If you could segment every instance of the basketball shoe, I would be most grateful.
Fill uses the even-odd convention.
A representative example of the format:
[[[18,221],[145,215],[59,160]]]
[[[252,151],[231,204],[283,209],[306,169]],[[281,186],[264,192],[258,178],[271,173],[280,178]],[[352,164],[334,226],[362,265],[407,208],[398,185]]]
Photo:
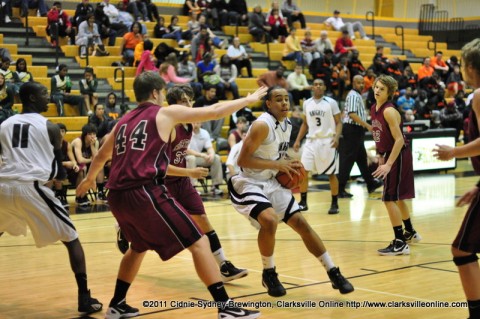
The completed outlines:
[[[266,269],[263,270],[262,279],[262,284],[267,290],[269,295],[274,297],[278,297],[282,296],[286,294],[286,290],[285,289],[278,279],[278,275],[275,270],[276,270],[275,266],[274,268],[270,268]]]
[[[338,267],[334,267],[327,272],[328,275],[332,284],[332,288],[337,289],[339,290],[341,294],[346,294],[351,292],[354,291],[354,288],[350,282],[340,273],[340,269]]]
[[[300,211],[308,211],[308,206],[306,202],[302,201],[301,200],[298,204],[300,209]]]
[[[377,250],[379,254],[383,256],[408,255],[409,255],[410,251],[409,247],[407,243],[399,239],[395,239],[385,248]]]
[[[227,282],[240,278],[244,277],[248,275],[248,270],[246,269],[240,269],[235,267],[230,261],[226,260],[220,265],[220,269],[222,280],[223,282]]]
[[[124,236],[118,224],[115,224],[115,227],[117,235],[117,247],[122,254],[124,254],[128,251],[129,247],[129,243],[127,239]]]
[[[422,239],[422,238],[414,229],[413,232],[410,232],[406,230],[404,230],[404,236],[406,240],[407,243],[417,243],[421,241]]]
[[[337,214],[339,213],[339,209],[338,204],[336,204],[332,203],[331,206],[328,211],[328,214]]]
[[[105,318],[106,319],[115,319],[128,318],[135,317],[139,315],[139,309],[135,308],[132,307],[127,304],[126,303],[125,299],[124,299],[116,305],[114,306],[109,307],[106,313]]]
[[[91,298],[90,291],[90,289],[88,292],[79,294],[78,299],[78,312],[89,314],[97,312],[101,310],[103,305],[97,299],[93,298]]]
[[[249,310],[241,308],[227,307],[221,309],[221,307],[218,311],[218,319],[234,319],[238,318],[249,319],[254,319],[259,317],[260,316],[260,312],[255,310]]]

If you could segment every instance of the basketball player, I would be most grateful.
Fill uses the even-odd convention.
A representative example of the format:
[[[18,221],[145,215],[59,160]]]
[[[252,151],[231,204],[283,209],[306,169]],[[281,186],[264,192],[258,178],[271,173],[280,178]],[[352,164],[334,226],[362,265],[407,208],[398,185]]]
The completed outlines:
[[[463,288],[467,299],[470,318],[480,318],[480,271],[477,254],[480,250],[480,239],[478,230],[480,226],[480,181],[471,190],[463,195],[457,203],[457,206],[462,206],[466,204],[470,204],[461,227],[456,238],[453,243],[451,248],[454,262],[458,268]],[[480,137],[478,124],[480,122],[480,39],[477,38],[464,46],[462,49],[463,72],[467,83],[475,88],[470,115],[469,135],[472,140],[468,144],[454,148],[443,145],[437,145],[436,156],[442,160],[449,160],[453,158],[458,158],[471,157],[471,161],[476,174],[480,174]]]
[[[286,294],[286,290],[278,279],[274,259],[275,235],[279,220],[284,222],[299,234],[308,250],[321,262],[328,274],[334,289],[339,289],[342,294],[350,293],[355,289],[334,264],[321,239],[308,223],[300,211],[300,207],[293,197],[291,190],[282,187],[278,182],[275,177],[279,171],[284,172],[291,176],[301,164],[296,160],[289,160],[287,155],[291,130],[291,125],[287,117],[289,109],[289,98],[287,90],[277,86],[269,88],[266,98],[264,108],[266,112],[254,121],[246,137],[238,159],[238,164],[242,169],[240,173],[232,177],[229,182],[229,190],[234,208],[241,214],[247,217],[255,227],[259,228],[258,243],[263,265],[262,283],[267,289],[270,296],[278,297]]]
[[[397,89],[397,82],[393,77],[382,75],[374,81],[373,89],[376,102],[371,109],[372,133],[376,146],[377,152],[380,156],[378,168],[372,173],[373,177],[384,179],[384,187],[382,199],[387,209],[395,237],[393,241],[385,248],[377,250],[379,254],[385,256],[406,255],[410,253],[408,242],[413,243],[421,241],[421,237],[414,229],[411,222],[409,210],[404,200],[415,198],[412,156],[411,151],[402,132],[402,119],[391,100]],[[402,228],[402,219],[405,226],[405,232]]]
[[[178,124],[172,132],[171,139],[171,152],[169,156],[171,163],[168,167],[167,176],[165,180],[165,184],[170,195],[176,199],[188,212],[192,218],[209,239],[210,248],[220,269],[220,271],[223,282],[227,282],[248,275],[248,269],[237,269],[231,262],[226,259],[221,243],[206,214],[202,199],[191,183],[189,177],[198,178],[205,178],[208,174],[208,168],[198,167],[190,169],[186,169],[186,156],[188,147],[193,130],[192,124]],[[188,107],[192,107],[191,101],[194,97],[194,93],[190,85],[179,84],[169,89],[166,97],[167,101],[170,105],[178,104]]]
[[[163,260],[168,260],[187,247],[192,254],[196,271],[219,306],[218,310],[219,318],[257,318],[261,313],[254,311],[230,307],[228,302],[229,298],[224,287],[213,256],[210,251],[208,240],[183,207],[168,192],[164,184],[169,158],[170,135],[177,124],[222,118],[249,104],[257,101],[265,95],[266,88],[261,88],[245,98],[239,99],[201,108],[190,108],[178,105],[162,107],[164,82],[157,72],[144,72],[135,78],[133,85],[136,98],[139,103],[138,107],[122,117],[93,160],[89,172],[77,189],[77,194],[82,195],[95,186],[95,179],[107,160],[111,159],[111,172],[108,184],[108,201],[111,209],[131,247],[124,255],[121,262],[114,294],[106,314],[107,319],[127,318],[138,315],[138,309],[130,307],[126,302],[126,294],[138,271],[147,250],[155,250]]]
[[[337,176],[339,168],[339,159],[337,149],[342,130],[342,124],[340,116],[340,111],[337,103],[334,99],[324,96],[326,88],[325,83],[320,78],[313,81],[313,97],[303,102],[303,122],[293,147],[296,152],[300,149],[301,141],[307,132],[307,140],[304,145],[301,161],[304,166],[306,171],[315,171],[320,174],[325,174],[329,176],[329,180],[332,199],[328,214],[339,214],[338,201],[339,188]],[[301,198],[300,205],[302,210],[308,210],[307,196],[308,186],[308,178],[305,178],[300,186]]]
[[[32,233],[37,247],[42,247],[60,240],[67,247],[71,267],[76,279],[78,287],[78,311],[87,314],[97,312],[102,309],[102,305],[97,299],[91,298],[87,283],[85,259],[83,249],[74,226],[67,212],[63,207],[60,201],[45,184],[54,178],[61,180],[65,178],[65,171],[62,165],[62,140],[59,127],[51,122],[38,113],[44,112],[48,109],[49,95],[46,87],[36,82],[27,82],[21,86],[19,95],[22,103],[23,113],[11,117],[2,123],[0,129],[0,148],[1,152],[0,169],[0,232],[6,232],[13,236],[26,235],[28,226]]]

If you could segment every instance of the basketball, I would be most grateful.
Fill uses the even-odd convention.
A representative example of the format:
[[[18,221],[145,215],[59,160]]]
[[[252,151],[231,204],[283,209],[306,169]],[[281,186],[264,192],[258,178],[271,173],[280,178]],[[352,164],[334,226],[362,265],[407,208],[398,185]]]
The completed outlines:
[[[303,165],[296,170],[300,173],[298,175],[293,173],[291,178],[284,172],[279,171],[276,177],[276,178],[280,185],[285,188],[290,189],[294,189],[298,187],[302,183],[305,178],[307,178],[307,173],[303,166]]]

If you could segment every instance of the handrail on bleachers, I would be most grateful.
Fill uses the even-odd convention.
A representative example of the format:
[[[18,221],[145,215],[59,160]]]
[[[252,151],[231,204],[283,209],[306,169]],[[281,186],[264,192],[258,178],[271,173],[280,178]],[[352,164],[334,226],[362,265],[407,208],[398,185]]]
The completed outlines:
[[[125,109],[125,71],[124,67],[116,67],[114,71],[114,81],[117,82],[121,82],[121,106],[122,112],[125,112],[124,107]],[[118,72],[119,71],[121,72],[121,76],[120,78],[117,76]]]
[[[372,26],[372,39],[375,39],[375,20],[374,15],[375,15],[373,11],[368,11],[366,12],[366,16],[365,18],[367,22],[370,22],[371,20]]]
[[[89,66],[89,57],[88,46],[86,45],[79,45],[78,48],[78,57],[81,59],[85,59],[86,61],[86,66]],[[81,53],[83,47],[84,49],[85,47],[85,53],[86,53],[83,57]]]
[[[402,51],[402,55],[404,55],[404,27],[400,25],[397,25],[395,28],[395,33],[397,36],[401,36],[402,40],[402,46],[401,44]]]

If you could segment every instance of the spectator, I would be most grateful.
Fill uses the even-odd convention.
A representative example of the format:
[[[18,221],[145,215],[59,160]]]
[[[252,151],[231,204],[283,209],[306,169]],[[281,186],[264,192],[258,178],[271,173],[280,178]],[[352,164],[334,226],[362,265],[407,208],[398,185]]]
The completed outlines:
[[[359,58],[359,54],[358,50],[353,50],[352,53],[351,59],[347,61],[347,66],[350,72],[350,76],[351,76],[350,80],[353,81],[353,77],[357,75],[361,75],[363,77],[365,74],[365,68]]]
[[[237,118],[236,127],[235,129],[230,130],[229,134],[228,139],[229,148],[232,149],[233,146],[238,143],[242,140],[242,133],[245,128],[248,128],[248,122],[246,118],[242,116],[241,116]]]
[[[463,129],[463,117],[462,113],[458,110],[456,105],[454,101],[450,101],[440,112],[440,116],[441,126],[444,128],[453,128],[456,130],[455,139],[456,142],[459,142],[460,131]]]
[[[154,19],[158,21],[159,17],[158,9],[156,5],[150,0],[140,0],[144,3],[147,10],[147,14],[146,21],[154,21]]]
[[[295,106],[300,106],[300,99],[306,100],[311,97],[311,91],[312,87],[307,81],[306,76],[302,72],[302,65],[297,65],[294,72],[290,73],[287,78],[287,80],[293,100]]]
[[[404,68],[403,73],[398,82],[398,86],[400,90],[409,87],[413,90],[411,91],[416,91],[417,83],[417,76],[412,70],[410,66],[409,65]]]
[[[0,48],[0,60],[2,60],[4,58],[8,58],[9,61],[13,61],[12,57],[11,56],[10,51],[6,48]]]
[[[12,0],[5,0],[1,2],[2,13],[1,15],[5,24],[12,22],[11,17],[13,16],[12,11]]]
[[[0,69],[0,73],[4,75],[5,82],[9,85],[14,83],[14,76],[12,71],[10,69],[11,60],[9,60],[9,59],[5,57],[0,60],[2,61]]]
[[[16,70],[13,74],[14,84],[14,90],[16,95],[18,95],[21,85],[27,82],[32,82],[34,81],[33,76],[27,69],[27,64],[25,59],[23,58],[19,58],[16,62]]]
[[[93,113],[90,105],[96,105],[98,102],[98,95],[97,91],[98,83],[92,67],[86,67],[84,73],[84,79],[79,81],[80,92],[83,96],[85,105],[87,109],[87,115],[92,115]]]
[[[247,53],[244,47],[240,43],[239,37],[233,37],[233,43],[228,47],[227,54],[230,58],[232,62],[237,68],[240,77],[241,75],[241,68],[247,68],[248,77],[253,77],[252,70],[251,62],[250,61],[250,57]]]
[[[20,16],[25,18],[28,14],[28,9],[37,9],[37,15],[42,16],[40,17],[45,17],[47,16],[48,8],[45,2],[45,0],[21,0],[20,3]]]
[[[163,24],[165,23],[164,18],[160,16],[154,28],[154,34],[156,38],[172,39],[176,40],[179,46],[183,46],[185,42],[182,38],[182,33],[181,29],[172,29],[169,27],[167,27]]]
[[[192,38],[192,34],[190,30],[183,31],[181,26],[178,25],[179,19],[177,15],[172,15],[170,24],[167,28],[172,32],[176,32],[180,33],[181,38],[178,42],[180,46],[183,46],[185,42],[181,40],[191,40]]]
[[[280,13],[279,9],[272,9],[267,21],[270,28],[269,34],[275,43],[279,41],[279,36],[280,38],[280,42],[283,43],[285,42],[285,39],[288,35],[286,23],[284,22],[284,18],[280,16],[279,11]]]
[[[229,56],[225,53],[221,58],[220,62],[214,69],[215,73],[219,76],[220,80],[219,85],[223,86],[223,91],[228,90],[232,92],[234,99],[239,99],[239,94],[238,87],[236,82],[237,74],[238,74],[236,66],[231,62]],[[221,98],[226,99],[225,93]]]
[[[430,66],[434,69],[436,73],[438,73],[443,80],[446,80],[446,76],[449,70],[449,68],[445,62],[442,58],[443,56],[443,52],[441,51],[437,51],[435,55],[435,56],[430,59]]]
[[[303,54],[303,58],[305,62],[306,65],[310,65],[314,58],[315,59],[320,58],[320,52],[317,51],[315,42],[312,40],[312,36],[311,31],[307,30],[306,32],[305,30],[305,37],[300,43],[302,50]]]
[[[244,25],[244,26],[248,24],[248,11],[247,4],[245,0],[237,0],[233,1],[229,1],[228,6],[228,14],[229,24],[232,25]]]
[[[125,33],[127,33],[134,21],[130,14],[120,10],[114,5],[110,4],[110,0],[104,0],[101,4],[103,6],[103,10],[105,14],[109,19],[112,28],[117,31],[117,35],[123,37]]]
[[[104,105],[98,103],[94,105],[94,109],[93,113],[89,116],[88,121],[88,123],[93,125],[96,127],[97,131],[97,137],[100,142],[107,133],[108,131],[108,123],[110,120],[108,116],[106,116],[105,111]]]
[[[203,83],[204,85],[208,83],[216,87],[218,96],[222,97],[224,94],[223,90],[223,86],[219,85],[220,79],[218,75],[214,71],[216,65],[216,61],[212,59],[212,55],[208,52],[204,54],[203,59],[197,63],[197,72],[199,81]]]
[[[63,37],[68,36],[70,39],[70,44],[75,43],[75,31],[72,27],[71,23],[70,18],[66,12],[62,10],[62,6],[61,2],[56,1],[48,12],[47,15],[47,23],[48,23],[46,31],[50,37],[51,41],[51,46],[56,48],[58,40],[56,37],[57,35]]]
[[[177,66],[177,73],[180,77],[189,79],[190,81],[189,83],[193,90],[195,95],[195,100],[201,96],[203,87],[201,83],[197,80],[197,68],[194,62],[189,59],[189,53],[185,50],[180,56],[180,60]]]
[[[213,23],[213,28],[220,31],[223,26],[228,24],[228,3],[224,0],[211,0],[208,5],[205,11],[204,10],[204,15],[208,20],[210,17]]]
[[[463,81],[463,77],[461,72],[460,71],[460,67],[459,65],[455,65],[453,69],[453,72],[451,73],[446,81],[446,86],[447,84],[448,91],[451,96],[456,96],[459,90],[463,90],[465,86],[465,82]]]
[[[398,108],[397,108],[402,115],[408,111],[409,110],[410,110],[414,113],[416,113],[415,106],[415,101],[412,96],[412,90],[409,86],[404,90],[404,94],[403,94],[397,99],[396,104]]]
[[[300,22],[302,30],[306,28],[306,24],[304,16],[300,9],[293,1],[294,0],[285,0],[283,3],[282,8],[282,12],[283,16],[287,18],[288,24],[291,29],[293,25],[293,22],[298,21]]]
[[[350,59],[352,54],[352,51],[356,49],[347,31],[342,31],[342,36],[337,39],[336,42],[335,46],[335,50],[334,50],[336,58],[339,60],[343,57]]]
[[[187,164],[186,165],[187,169],[191,169],[199,166],[204,167],[210,167],[210,174],[212,178],[212,191],[214,195],[222,195],[223,191],[219,187],[223,182],[222,164],[219,155],[216,154],[212,144],[210,134],[205,129],[201,128],[201,123],[193,123],[193,133],[187,152],[186,160]],[[196,180],[192,178],[192,183],[195,187]]]
[[[174,53],[170,53],[165,60],[160,66],[159,71],[160,75],[163,79],[167,85],[167,87],[171,87],[175,84],[188,83],[190,79],[177,76],[177,71],[176,71],[178,63],[176,55]]]
[[[105,101],[105,114],[108,118],[112,120],[116,120],[120,118],[122,113],[121,109],[117,104],[117,97],[115,93],[111,92],[106,96]]]
[[[260,88],[261,86],[270,87],[279,86],[287,90],[289,97],[291,109],[294,106],[293,101],[293,97],[289,89],[288,83],[284,75],[285,68],[283,66],[279,66],[276,71],[268,71],[260,75],[257,79],[257,83]]]
[[[196,0],[198,1],[192,0],[186,0],[183,6],[183,14],[184,16],[188,16],[191,12],[195,12],[198,14],[202,13],[203,9],[207,8],[206,7],[206,5],[203,0]]]
[[[209,52],[213,57],[214,53],[214,46],[219,48],[223,48],[224,42],[212,32],[206,24],[201,24],[200,28],[200,32],[192,39],[191,48],[192,57],[194,57],[196,62],[200,61],[205,53]],[[203,16],[199,18],[201,20],[205,19]]]
[[[386,70],[388,65],[390,62],[388,58],[384,55],[384,47],[382,46],[377,46],[376,48],[376,52],[373,58],[373,61],[374,63],[377,58],[380,58],[383,69],[385,69]]]
[[[51,78],[51,101],[55,103],[57,108],[57,112],[58,116],[64,116],[64,103],[66,103],[77,106],[79,111],[80,115],[85,115],[84,100],[83,96],[70,94],[72,85],[69,75],[68,77],[68,67],[64,64],[60,64],[57,68],[57,74]]]
[[[14,102],[14,96],[15,94],[13,88],[8,85],[6,83],[4,75],[0,72],[0,123],[1,123],[14,114],[12,109]]]
[[[320,34],[320,38],[315,41],[315,50],[322,56],[327,48],[333,52],[334,48],[332,44],[330,39],[328,37],[328,33],[326,30],[322,30]]]
[[[193,37],[197,35],[199,33],[200,29],[200,22],[198,21],[198,17],[199,17],[196,11],[193,11],[189,13],[190,19],[187,23],[188,30],[191,32],[192,36]]]
[[[287,38],[285,42],[283,53],[283,57],[282,60],[292,60],[296,61],[297,65],[304,65],[302,50],[300,43],[300,42],[296,36],[296,31],[295,27],[290,29],[290,34]]]
[[[72,20],[72,25],[75,26],[79,26],[83,21],[87,20],[87,15],[92,15],[94,14],[94,10],[93,6],[89,3],[89,0],[83,0],[77,5],[74,16]]]
[[[327,27],[333,27],[334,30],[339,31],[347,31],[347,32],[352,40],[356,40],[354,31],[358,31],[362,39],[367,40],[371,40],[367,36],[365,32],[362,24],[358,21],[352,23],[350,22],[344,23],[340,15],[340,11],[336,10],[333,12],[334,16],[329,18],[324,22]]]
[[[143,50],[136,72],[136,76],[145,71],[153,71],[157,72],[158,68],[155,66],[155,62],[152,56],[153,43],[149,40],[145,40],[143,43]],[[139,46],[140,44],[136,45]]]
[[[431,65],[430,60],[430,58],[426,57],[428,58],[424,58],[423,64],[419,69],[417,75],[418,73],[418,81],[422,80],[423,78],[432,76],[433,72],[434,74],[434,69]]]
[[[316,78],[322,79],[327,88],[327,92],[332,92],[331,84],[332,78],[333,66],[332,59],[333,55],[333,51],[329,49],[326,49],[323,56],[319,59],[313,60],[309,67],[309,71],[313,78],[314,79],[318,79]]]
[[[228,180],[233,176],[239,173],[240,173],[240,168],[238,165],[237,160],[243,145],[243,141],[248,131],[248,126],[245,126],[240,129],[240,139],[237,143],[232,146],[229,153],[225,164],[226,166],[226,172],[227,180]]]
[[[285,23],[288,23],[287,19],[283,16],[282,12],[279,5],[278,0],[273,0],[271,3],[271,8],[266,15],[266,21],[268,22],[270,17],[272,14],[273,10],[278,10],[278,15],[283,19]]]
[[[170,53],[174,53],[178,56],[180,52],[175,49],[167,44],[163,42],[157,45],[153,52],[153,54],[155,57],[156,61],[156,65],[157,67],[162,63],[164,62],[166,58]]]
[[[142,28],[141,24],[138,22],[134,22],[131,26],[130,31],[123,36],[123,40],[120,46],[120,52],[122,53],[126,66],[133,66],[134,55],[134,51],[137,44],[143,41],[143,36],[141,32]]]
[[[376,76],[372,69],[368,68],[370,69],[367,69],[366,74],[364,77],[364,88],[362,92],[361,92],[363,97],[365,97],[365,95],[373,85],[374,82],[376,78]],[[367,108],[368,110],[368,107]]]
[[[207,121],[202,124],[202,128],[208,132],[211,139],[217,141],[217,149],[228,149],[228,145],[226,139],[221,137],[221,133],[224,121],[224,117],[220,119]],[[200,107],[212,105],[218,103],[219,99],[218,98],[216,87],[207,83],[204,87],[205,91],[205,95],[197,99],[192,107]]]
[[[257,118],[253,115],[252,109],[245,107],[230,115],[230,131],[235,129],[236,128],[236,124],[239,118],[242,117],[246,118],[248,126],[249,125]]]
[[[108,46],[115,46],[116,36],[121,37],[129,30],[125,26],[121,25],[121,28],[116,29],[110,21],[108,17],[103,10],[103,3],[97,3],[94,13],[95,21],[96,24],[102,40],[108,38]]]
[[[264,43],[268,41],[270,43],[270,39],[264,37],[273,29],[266,21],[265,17],[262,12],[261,5],[256,5],[253,10],[249,18],[248,26],[249,32],[253,37],[255,42],[260,42]]]
[[[344,57],[334,66],[332,74],[331,83],[332,90],[338,90],[337,97],[337,101],[343,100],[343,95],[346,88],[350,86],[351,82],[351,77],[350,72],[347,66],[347,59]]]
[[[85,56],[85,55],[89,54],[89,51],[94,51],[96,45],[100,45],[103,46],[99,32],[97,24],[95,22],[95,18],[93,14],[89,13],[86,18],[86,20],[81,22],[78,28],[78,34],[76,38],[75,44],[81,46],[81,56]]]

